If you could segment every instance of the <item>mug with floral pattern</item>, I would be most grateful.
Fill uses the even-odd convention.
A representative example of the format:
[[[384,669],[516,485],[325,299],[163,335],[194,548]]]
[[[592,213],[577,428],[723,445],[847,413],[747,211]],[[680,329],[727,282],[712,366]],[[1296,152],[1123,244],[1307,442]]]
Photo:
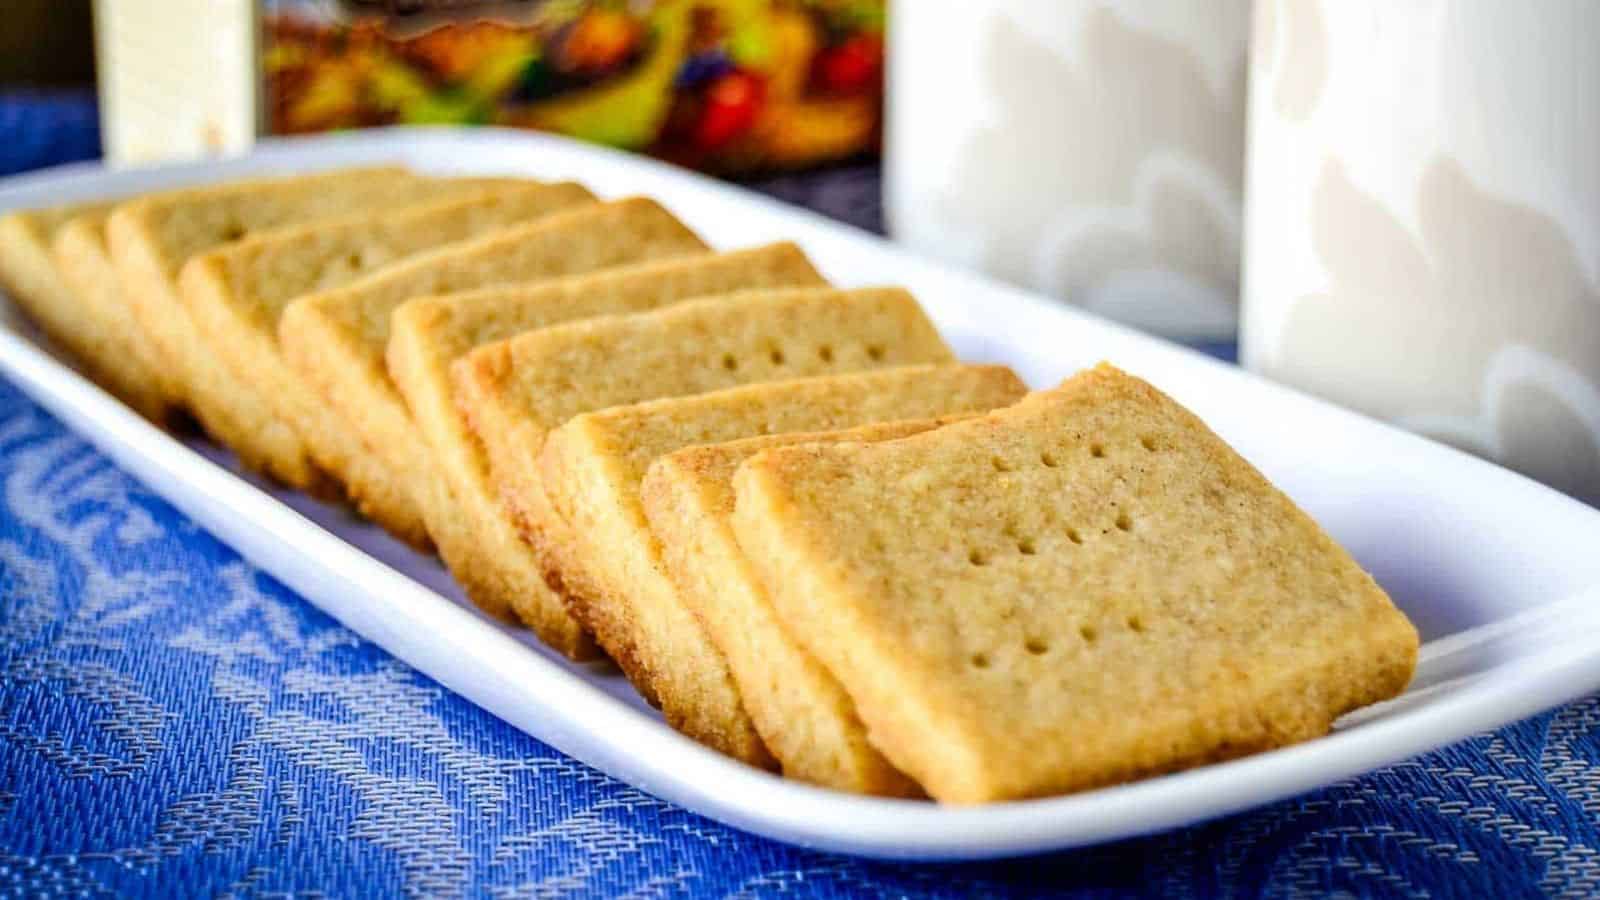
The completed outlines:
[[[1257,0],[1252,46],[1241,357],[1255,371],[1508,465],[1589,502],[1600,502],[1600,55],[1594,52],[1600,4],[1579,0],[1516,4],[1488,0]]]

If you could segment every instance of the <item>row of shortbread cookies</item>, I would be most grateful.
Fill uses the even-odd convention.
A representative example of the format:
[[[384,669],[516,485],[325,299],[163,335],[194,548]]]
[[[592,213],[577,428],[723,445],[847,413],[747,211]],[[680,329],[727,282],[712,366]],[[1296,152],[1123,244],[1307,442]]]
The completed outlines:
[[[470,598],[489,613],[517,617],[573,659],[607,652],[676,729],[741,761],[842,790],[973,803],[1081,789],[1301,740],[1325,732],[1336,715],[1403,690],[1415,660],[1416,632],[1350,556],[1193,416],[1145,383],[1105,366],[1033,396],[1005,367],[961,364],[904,290],[832,288],[791,243],[717,253],[650,199],[598,200],[580,185],[511,179],[434,179],[397,168],[371,168],[234,183],[0,218],[0,279],[47,333],[108,388],[159,422],[184,409],[247,464],[299,489],[344,497],[399,538],[439,552]]]

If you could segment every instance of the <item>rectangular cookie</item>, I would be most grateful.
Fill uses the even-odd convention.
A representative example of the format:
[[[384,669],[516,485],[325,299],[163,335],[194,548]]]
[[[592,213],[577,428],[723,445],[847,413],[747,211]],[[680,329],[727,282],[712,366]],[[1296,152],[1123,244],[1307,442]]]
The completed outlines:
[[[92,353],[91,374],[104,386],[136,411],[160,425],[170,425],[177,406],[163,388],[162,366],[156,348],[123,299],[117,275],[107,244],[105,226],[113,205],[109,204],[78,214],[55,231],[51,251],[62,280],[73,293],[82,313],[76,325],[86,337],[86,352]]]
[[[229,217],[223,205],[217,205],[218,219],[205,222],[190,235],[183,235],[184,214],[205,218],[208,192],[233,191],[259,194],[279,186],[297,198],[322,186],[336,187],[337,181],[353,177],[359,184],[381,179],[414,180],[414,176],[399,166],[378,166],[321,173],[300,177],[282,176],[172,190],[131,199],[118,207],[128,207],[130,214],[138,209],[131,204],[141,201],[151,206],[149,218],[172,219],[177,236],[148,236],[152,245],[143,247],[143,259],[128,259],[131,286],[121,287],[122,300],[146,334],[160,359],[158,387],[173,406],[187,406],[186,373],[180,372],[187,319],[182,316],[175,290],[162,290],[190,255],[243,236],[243,229]],[[109,215],[103,239],[121,284],[124,264],[117,260]],[[153,246],[157,242],[179,245],[169,250]],[[128,221],[128,241],[134,238],[133,221]],[[179,207],[183,212],[169,212],[168,207]]]
[[[19,307],[52,341],[81,360],[94,360],[98,355],[77,326],[82,317],[79,301],[70,286],[64,282],[53,258],[51,246],[55,236],[66,223],[81,215],[103,214],[110,204],[86,204],[16,211],[0,215],[0,285]]]
[[[425,540],[426,532],[415,497],[416,486],[435,476],[403,402],[388,375],[384,360],[392,311],[413,297],[576,274],[619,264],[704,252],[706,244],[656,202],[641,197],[586,206],[422,254],[336,289],[303,296],[289,305],[279,321],[279,346],[297,376],[314,390],[321,402],[308,410],[309,417],[296,423],[318,465],[337,476],[361,512],[406,540]]]
[[[229,396],[222,356],[205,341],[179,297],[177,278],[182,265],[192,256],[257,232],[347,215],[356,210],[392,209],[494,184],[513,183],[505,179],[435,179],[414,175],[398,167],[377,167],[233,182],[145,195],[116,206],[107,223],[107,240],[125,301],[161,358],[161,391],[189,408],[209,433],[222,444],[243,444],[250,425],[233,415],[234,407],[251,403],[251,422],[272,419],[263,401]],[[274,448],[271,458],[240,457],[245,465],[260,468],[285,459],[295,460],[291,467],[276,465],[264,471],[291,486],[326,494],[330,487],[307,458],[298,435],[290,428],[277,427],[252,436],[251,448],[268,441]]]
[[[650,313],[595,318],[531,332],[478,348],[454,364],[455,398],[483,449],[498,497],[540,562],[547,582],[566,595],[567,605],[585,626],[583,597],[590,593],[577,584],[586,569],[566,558],[561,525],[548,512],[539,483],[537,453],[548,431],[578,413],[661,397],[699,393],[744,384],[902,364],[952,361],[953,357],[910,294],[898,289],[842,290],[814,287],[773,290],[748,290],[689,301]]]
[[[814,443],[871,442],[915,435],[963,417],[873,424],[845,431],[770,435],[680,450],[657,458],[647,470],[640,489],[642,504],[666,570],[682,599],[724,655],[745,708],[764,743],[788,777],[849,792],[896,796],[917,796],[921,790],[874,749],[848,695],[821,663],[789,636],[739,545],[730,520],[734,508],[733,473],[746,458],[764,449]],[[1026,393],[1019,382],[1013,400]]]
[[[514,613],[552,646],[570,655],[580,646],[581,630],[546,583],[531,550],[522,542],[495,496],[483,451],[454,404],[448,367],[475,347],[538,328],[593,316],[646,310],[687,298],[745,288],[825,284],[797,246],[782,243],[719,254],[706,254],[628,265],[560,279],[411,299],[394,311],[386,354],[387,369],[433,457],[435,477],[422,479],[415,492],[428,532],[457,581],[479,607],[502,618]]]
[[[668,722],[690,736],[739,759],[766,764],[770,757],[743,705],[727,663],[666,574],[658,545],[645,520],[638,489],[652,459],[690,445],[728,441],[762,434],[847,428],[874,422],[987,410],[1011,400],[1021,387],[1006,367],[943,364],[884,368],[839,375],[752,384],[716,392],[658,400],[580,415],[550,433],[540,457],[541,480],[553,515],[559,517],[572,562],[581,562],[584,572],[573,583],[598,641],[612,654],[644,696],[656,698]]]
[[[877,749],[939,801],[966,804],[1048,795],[1115,783],[1302,741],[1325,734],[1336,716],[1401,692],[1415,667],[1418,633],[1372,578],[1308,516],[1187,410],[1144,382],[1103,364],[999,412],[893,442],[781,448],[755,454],[735,474],[734,529],[786,628],[845,686]]]
[[[158,421],[164,417],[159,396],[137,372],[138,360],[130,360],[119,330],[107,328],[95,309],[96,295],[75,282],[58,259],[52,248],[76,222],[98,228],[116,202],[105,202],[16,211],[0,216],[0,284],[48,338],[79,363],[86,375],[146,416]]]
[[[297,460],[273,458],[284,446],[258,438],[309,416],[304,407],[321,403],[288,369],[276,341],[278,321],[289,302],[302,295],[339,286],[419,252],[539,218],[561,209],[592,202],[594,196],[578,184],[526,182],[485,188],[394,210],[368,211],[336,219],[264,232],[192,257],[180,270],[180,296],[189,314],[224,366],[212,375],[225,389],[214,392],[243,429],[229,436],[240,457],[267,460],[263,468],[293,470]]]
[[[579,413],[663,397],[702,393],[740,385],[901,365],[954,361],[954,356],[912,296],[900,288],[843,289],[810,287],[737,292],[694,300],[651,312],[595,318],[531,332],[477,348],[454,365],[456,399],[486,451],[492,477],[510,511],[530,534],[537,550],[555,535],[538,535],[549,523],[542,504],[537,455],[548,432]]]

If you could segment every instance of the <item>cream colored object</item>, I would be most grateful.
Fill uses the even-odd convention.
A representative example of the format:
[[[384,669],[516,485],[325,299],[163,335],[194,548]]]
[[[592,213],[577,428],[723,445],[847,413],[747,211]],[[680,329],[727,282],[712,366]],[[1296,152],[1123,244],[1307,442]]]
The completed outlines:
[[[96,0],[94,10],[101,121],[105,158],[116,166],[189,159],[242,152],[250,147],[259,132],[257,13],[255,0]]]
[[[1258,372],[1495,460],[1591,502],[1600,502],[1600,168],[1600,58],[1585,37],[1600,31],[1600,5],[1582,3],[1506,4],[1434,0],[1406,3],[1261,0],[1257,8],[1252,84],[1248,227],[1241,358]]]

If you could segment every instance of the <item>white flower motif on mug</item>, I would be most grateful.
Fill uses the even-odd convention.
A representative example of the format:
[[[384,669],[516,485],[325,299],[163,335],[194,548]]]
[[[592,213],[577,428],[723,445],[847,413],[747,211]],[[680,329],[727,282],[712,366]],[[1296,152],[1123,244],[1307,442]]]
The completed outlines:
[[[1555,219],[1527,206],[1499,198],[1476,186],[1453,158],[1441,157],[1426,169],[1419,187],[1415,236],[1379,201],[1356,189],[1337,160],[1326,163],[1312,199],[1312,241],[1329,277],[1329,291],[1300,298],[1293,306],[1264,368],[1269,375],[1490,457],[1584,499],[1600,500],[1600,350],[1600,293],[1583,269],[1571,239]]]
[[[1291,121],[1303,121],[1309,118],[1321,97],[1328,69],[1326,36],[1319,4],[1310,0],[1260,0],[1255,8],[1253,57],[1265,66],[1263,74],[1271,79],[1271,106],[1278,116]]]
[[[1232,302],[1237,292],[1237,212],[1242,174],[1245,78],[1243,58],[1223,89],[1213,89],[1196,55],[1184,45],[1129,27],[1110,9],[1096,8],[1083,23],[1080,58],[1067,60],[1004,16],[995,16],[985,41],[979,75],[995,106],[993,122],[971,134],[938,202],[939,215],[958,230],[984,222],[984,266],[1014,282],[1063,291],[1069,302],[1084,302],[1085,278],[1062,276],[1072,261],[1042,265],[1039,261],[1052,234],[1062,253],[1073,253],[1074,245],[1095,251],[1083,270],[1103,280],[1105,266],[1124,260],[1145,271],[1155,264],[1210,288]],[[1181,160],[1183,168],[1204,173],[1209,189],[1193,200],[1170,196],[1175,191],[1193,191],[1196,179],[1167,179],[1161,188],[1162,205],[1202,212],[1151,229],[1129,227],[1151,220],[1138,189],[1142,172],[1152,160]],[[1060,242],[1062,215],[1076,216],[1071,243]],[[1233,214],[1209,215],[1217,196]]]

